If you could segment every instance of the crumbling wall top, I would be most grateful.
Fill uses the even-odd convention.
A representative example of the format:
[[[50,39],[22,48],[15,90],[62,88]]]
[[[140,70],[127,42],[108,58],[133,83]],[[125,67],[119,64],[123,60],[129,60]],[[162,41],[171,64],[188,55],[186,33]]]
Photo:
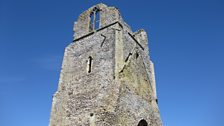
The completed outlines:
[[[81,14],[80,15],[77,20],[74,24],[74,28],[73,29],[75,33],[74,34],[74,39],[76,39],[96,30],[106,26],[117,21],[122,20],[118,9],[114,7],[109,7],[106,5],[101,3],[96,5],[95,5],[90,8],[89,9],[85,11]]]

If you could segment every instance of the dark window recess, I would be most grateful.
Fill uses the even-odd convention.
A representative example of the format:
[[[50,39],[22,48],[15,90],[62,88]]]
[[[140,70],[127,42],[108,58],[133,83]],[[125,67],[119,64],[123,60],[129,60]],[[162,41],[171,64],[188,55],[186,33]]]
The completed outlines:
[[[136,59],[140,56],[138,55],[140,54],[136,53]]]
[[[148,126],[148,123],[143,119],[139,122],[138,126]]]
[[[87,72],[90,73],[92,68],[92,58],[91,55],[88,59],[87,64]]]

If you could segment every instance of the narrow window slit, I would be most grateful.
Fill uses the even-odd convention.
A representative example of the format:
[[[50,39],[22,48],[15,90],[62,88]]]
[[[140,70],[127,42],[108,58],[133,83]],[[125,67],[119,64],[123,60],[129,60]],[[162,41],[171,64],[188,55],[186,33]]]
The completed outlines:
[[[138,55],[140,54],[136,53],[136,59],[140,56]]]
[[[92,65],[92,59],[91,55],[88,59],[87,64],[87,72],[90,73],[91,73]]]

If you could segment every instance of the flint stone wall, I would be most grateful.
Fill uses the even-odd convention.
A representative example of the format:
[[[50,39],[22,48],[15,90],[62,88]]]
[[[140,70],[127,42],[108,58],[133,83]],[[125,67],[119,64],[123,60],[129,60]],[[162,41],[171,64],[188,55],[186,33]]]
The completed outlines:
[[[77,22],[74,27],[75,32],[74,37],[74,42],[67,46],[65,50],[60,77],[58,89],[53,98],[50,122],[49,126],[138,126],[140,120],[144,120],[151,126],[162,126],[158,106],[156,102],[157,98],[156,94],[154,70],[152,62],[149,57],[148,40],[146,32],[143,29],[133,33],[130,28],[122,19],[118,10],[114,7],[108,7],[103,4],[98,4],[84,12],[80,15]],[[102,10],[100,20],[101,21],[100,28],[93,31],[89,31],[90,12],[96,7]],[[91,56],[91,72],[88,71],[90,59]]]

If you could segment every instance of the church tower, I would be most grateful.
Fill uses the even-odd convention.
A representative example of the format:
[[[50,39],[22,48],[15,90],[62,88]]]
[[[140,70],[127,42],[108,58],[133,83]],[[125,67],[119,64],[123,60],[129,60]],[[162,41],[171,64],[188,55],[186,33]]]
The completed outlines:
[[[136,32],[132,32],[131,28],[125,23],[120,14],[118,9],[114,7],[109,7],[104,4],[97,4],[82,13],[74,24],[74,39],[72,43],[67,46],[65,50],[59,82],[58,89],[53,97],[52,107],[50,121],[50,126],[162,126],[157,101],[154,67],[149,55],[147,34],[143,29]]]

